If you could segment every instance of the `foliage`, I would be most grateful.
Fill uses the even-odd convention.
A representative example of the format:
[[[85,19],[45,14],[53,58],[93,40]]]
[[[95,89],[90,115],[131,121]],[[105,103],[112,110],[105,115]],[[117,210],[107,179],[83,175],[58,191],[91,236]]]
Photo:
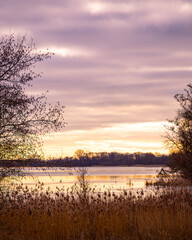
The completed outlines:
[[[34,70],[35,64],[51,57],[51,53],[47,52],[45,53],[37,52],[36,47],[32,40],[28,41],[26,37],[15,37],[13,33],[12,35],[3,37],[0,43],[0,160],[20,159],[21,160],[40,157],[41,149],[41,134],[43,134],[53,130],[57,130],[64,126],[63,113],[63,107],[58,103],[54,106],[48,105],[47,102],[46,93],[39,96],[32,96],[26,93],[26,89],[32,87],[31,82],[42,75],[37,73]]]
[[[17,159],[17,163],[16,162],[15,160],[9,161],[9,166],[13,166],[19,162],[20,166],[39,167],[77,167],[100,166],[122,166],[145,165],[165,165],[169,159],[168,155],[161,154],[155,155],[151,153],[117,153],[119,152],[113,153],[108,152],[103,153],[89,152],[79,158],[80,157],[67,157],[50,159],[46,160],[34,159],[28,159],[24,161],[18,161]],[[0,167],[5,165],[8,162],[0,161]],[[115,155],[115,158],[111,157]]]
[[[171,125],[167,126],[167,130],[165,138],[165,142],[166,146],[170,149],[171,155],[170,161],[168,165],[174,172],[178,172],[185,178],[192,179],[192,86],[190,83],[185,90],[185,94],[176,94],[175,99],[180,103],[180,108],[177,112],[177,114],[174,119],[168,121]]]
[[[121,165],[128,166],[139,164],[149,165],[152,164],[156,164],[165,165],[168,160],[168,156],[166,155],[161,154],[145,153],[137,152],[133,153],[129,153],[109,152],[85,152],[82,150],[77,150],[74,154],[73,159],[71,159],[71,165],[74,166],[82,166],[80,165],[87,166],[99,165],[104,166],[117,166]]]
[[[84,150],[79,149],[74,152],[74,156],[72,156],[76,159],[80,160],[82,158],[86,157],[87,155],[86,151],[85,153]]]

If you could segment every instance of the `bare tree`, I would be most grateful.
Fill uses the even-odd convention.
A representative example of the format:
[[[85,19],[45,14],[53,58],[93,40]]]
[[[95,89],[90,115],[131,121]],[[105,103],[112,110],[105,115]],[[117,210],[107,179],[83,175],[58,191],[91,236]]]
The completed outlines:
[[[41,74],[35,72],[34,69],[35,64],[51,57],[52,54],[48,52],[45,53],[37,52],[36,46],[32,40],[28,41],[25,36],[21,37],[15,37],[13,33],[12,35],[3,37],[0,43],[0,160],[21,159],[19,160],[33,158],[39,156],[39,150],[41,147],[41,135],[53,130],[58,130],[64,126],[63,107],[58,103],[54,106],[47,104],[46,93],[36,97],[26,93],[26,87],[32,87],[31,82],[35,79],[41,76]]]
[[[166,146],[170,149],[171,157],[170,155],[170,160],[168,164],[171,169],[175,172],[179,172],[184,178],[188,178],[192,180],[192,84],[188,84],[184,94],[176,94],[175,99],[180,103],[180,108],[177,112],[176,118],[169,120],[170,125],[167,127],[167,131],[165,137],[165,142]]]

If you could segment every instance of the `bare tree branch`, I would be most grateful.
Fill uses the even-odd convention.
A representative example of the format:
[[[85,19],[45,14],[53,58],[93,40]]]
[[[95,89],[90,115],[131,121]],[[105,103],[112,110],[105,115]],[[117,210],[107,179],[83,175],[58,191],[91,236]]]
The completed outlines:
[[[39,53],[36,51],[36,47],[32,40],[28,42],[25,36],[21,38],[16,38],[13,33],[12,35],[3,37],[0,43],[0,160],[21,159],[19,160],[33,158],[40,156],[38,150],[41,149],[41,135],[52,131],[56,131],[65,126],[64,117],[64,108],[59,102],[54,106],[47,104],[47,100],[46,93],[36,97],[28,95],[25,91],[25,87],[33,87],[30,83],[32,81],[36,78],[42,75],[33,71],[35,64],[51,57],[52,54],[48,52],[44,53]]]
[[[175,99],[180,103],[180,108],[177,112],[177,114],[174,119],[168,121],[171,125],[166,126],[167,130],[164,137],[165,141],[165,145],[169,148],[171,153],[171,157],[169,165],[173,170],[180,173],[183,177],[188,178],[192,180],[192,86],[190,83],[184,91],[186,92],[183,94],[176,94]]]

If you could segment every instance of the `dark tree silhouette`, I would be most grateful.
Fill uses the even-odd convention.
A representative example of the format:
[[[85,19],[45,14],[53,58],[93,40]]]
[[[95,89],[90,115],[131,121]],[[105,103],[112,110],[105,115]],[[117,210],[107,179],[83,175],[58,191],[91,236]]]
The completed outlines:
[[[39,96],[31,96],[25,92],[27,87],[32,87],[31,82],[42,75],[35,72],[34,69],[35,64],[51,57],[52,54],[48,52],[45,53],[37,52],[36,46],[31,39],[29,42],[24,35],[24,37],[16,37],[13,35],[3,37],[0,43],[0,160],[21,159],[19,160],[39,157],[41,142],[41,135],[53,130],[58,130],[64,126],[63,111],[63,107],[58,103],[54,106],[47,104],[46,93]]]
[[[188,84],[184,94],[176,94],[175,99],[179,102],[180,108],[177,112],[176,118],[169,120],[170,125],[167,127],[167,131],[165,137],[165,144],[170,150],[171,155],[170,160],[168,163],[169,167],[175,172],[179,172],[184,178],[192,179],[192,84]]]

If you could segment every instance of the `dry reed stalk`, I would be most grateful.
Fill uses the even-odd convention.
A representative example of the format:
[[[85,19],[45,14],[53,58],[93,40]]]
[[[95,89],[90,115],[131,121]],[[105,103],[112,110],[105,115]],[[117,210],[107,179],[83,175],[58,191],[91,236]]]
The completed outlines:
[[[32,239],[46,240],[51,239],[78,240],[104,240],[108,239],[113,240],[139,240],[153,240],[174,240],[178,239],[185,240],[191,240],[192,232],[192,192],[184,188],[177,190],[170,189],[153,195],[145,195],[141,192],[135,195],[125,191],[118,195],[114,193],[100,193],[97,195],[81,196],[75,192],[63,192],[59,191],[54,194],[49,191],[42,192],[34,191],[30,192],[28,189],[16,188],[13,192],[0,193],[0,240],[17,240]]]

